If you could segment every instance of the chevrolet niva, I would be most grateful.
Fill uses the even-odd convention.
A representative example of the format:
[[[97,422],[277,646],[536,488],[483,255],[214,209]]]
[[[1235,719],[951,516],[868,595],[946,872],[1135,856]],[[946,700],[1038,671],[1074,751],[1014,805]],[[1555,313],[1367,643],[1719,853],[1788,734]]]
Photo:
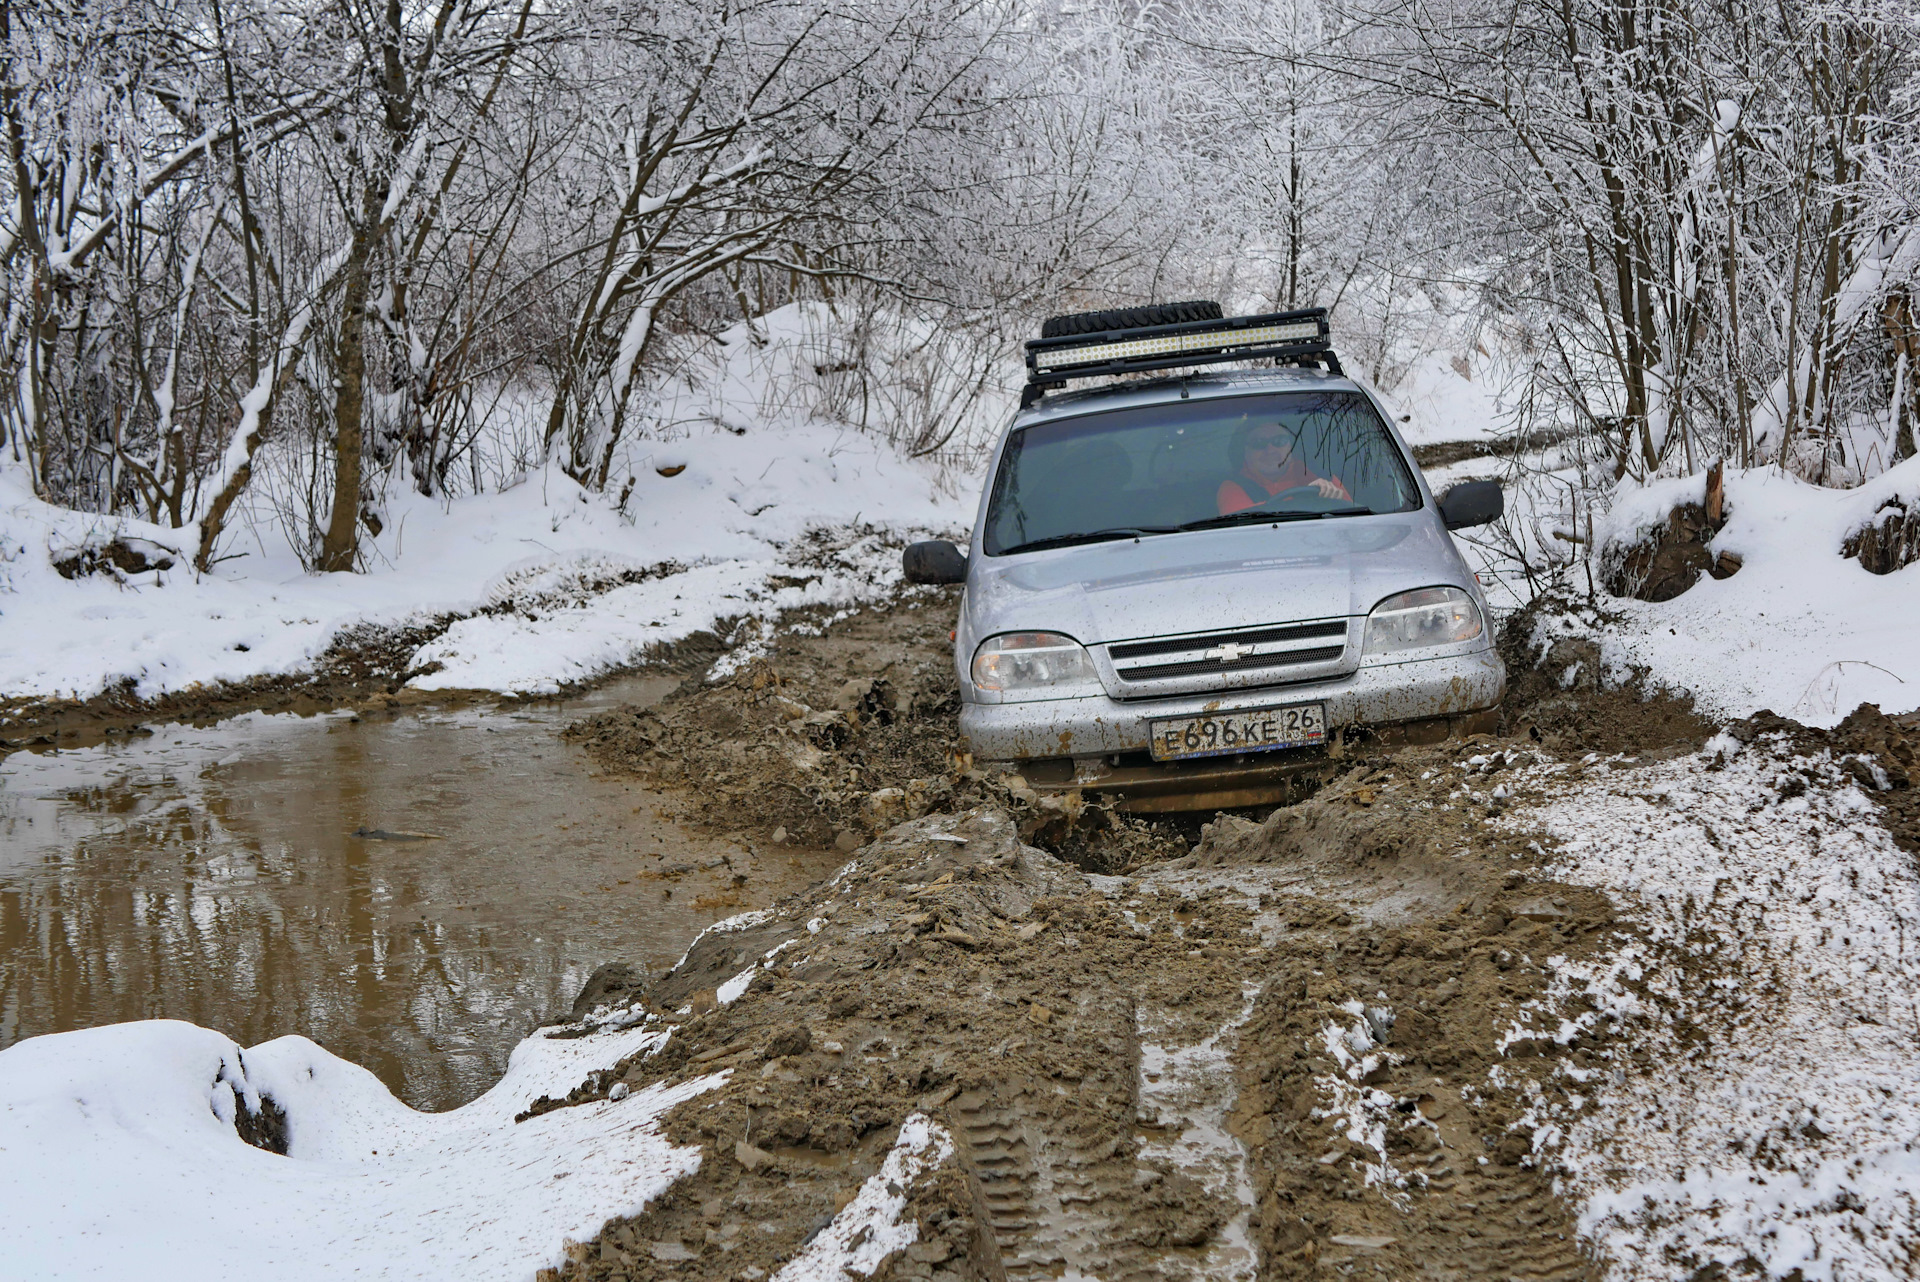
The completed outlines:
[[[1190,303],[1052,318],[1026,350],[1030,378],[1019,410],[997,445],[968,549],[940,541],[912,544],[903,557],[910,582],[965,584],[955,636],[963,747],[980,763],[1000,763],[1039,790],[1086,789],[1135,812],[1265,805],[1287,797],[1292,781],[1360,734],[1391,743],[1429,742],[1491,728],[1506,684],[1481,590],[1448,531],[1497,520],[1504,506],[1497,482],[1467,482],[1435,499],[1390,418],[1370,391],[1344,376],[1332,349],[1324,309],[1227,318],[1215,303]],[[1171,370],[1187,372],[1063,393],[1066,380]],[[1274,366],[1194,373],[1201,366],[1258,359]]]

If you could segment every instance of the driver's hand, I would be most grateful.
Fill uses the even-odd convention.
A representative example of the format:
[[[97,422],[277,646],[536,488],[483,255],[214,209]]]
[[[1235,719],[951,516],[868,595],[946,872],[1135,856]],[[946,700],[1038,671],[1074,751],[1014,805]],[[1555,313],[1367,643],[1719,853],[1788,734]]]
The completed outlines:
[[[1344,486],[1337,481],[1326,478],[1316,478],[1309,483],[1317,490],[1322,497],[1351,500],[1351,496]]]

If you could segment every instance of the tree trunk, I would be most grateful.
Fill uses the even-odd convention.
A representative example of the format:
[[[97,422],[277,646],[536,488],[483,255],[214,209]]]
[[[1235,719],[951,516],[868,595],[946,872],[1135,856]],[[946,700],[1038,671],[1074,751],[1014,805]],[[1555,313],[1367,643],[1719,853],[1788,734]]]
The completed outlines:
[[[341,331],[333,369],[337,387],[335,401],[335,463],[332,507],[317,566],[322,572],[350,572],[355,568],[363,481],[365,374],[365,307],[371,276],[368,260],[373,248],[371,232],[385,195],[376,196],[370,183],[361,224],[355,231],[342,302]]]
[[[1906,290],[1897,290],[1888,295],[1882,306],[1883,327],[1893,346],[1895,357],[1894,389],[1891,411],[1896,426],[1893,442],[1893,461],[1902,461],[1916,454],[1915,416],[1920,413],[1920,389],[1916,389],[1916,374],[1920,372],[1920,323],[1916,322],[1912,297]]]

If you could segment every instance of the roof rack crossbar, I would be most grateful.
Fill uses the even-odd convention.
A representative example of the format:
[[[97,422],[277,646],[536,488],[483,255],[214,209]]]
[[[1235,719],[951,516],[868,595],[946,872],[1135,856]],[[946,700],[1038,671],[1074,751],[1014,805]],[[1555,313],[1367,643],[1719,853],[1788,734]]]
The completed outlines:
[[[1030,407],[1048,391],[1064,388],[1069,380],[1268,358],[1325,364],[1331,373],[1342,373],[1332,349],[1325,307],[1293,311],[1141,327],[1032,340],[1025,344],[1029,377],[1021,397],[1021,408]]]

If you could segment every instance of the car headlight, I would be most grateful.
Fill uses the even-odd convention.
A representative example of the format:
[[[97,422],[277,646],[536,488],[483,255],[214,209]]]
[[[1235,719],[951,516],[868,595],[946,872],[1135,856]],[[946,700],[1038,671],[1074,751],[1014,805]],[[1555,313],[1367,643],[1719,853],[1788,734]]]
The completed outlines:
[[[1429,587],[1397,594],[1378,603],[1368,618],[1365,651],[1367,655],[1388,654],[1466,642],[1481,636],[1484,627],[1479,609],[1469,593],[1454,587]]]
[[[1069,687],[1099,686],[1097,676],[1089,652],[1070,636],[1048,632],[1023,632],[998,635],[982,643],[972,660],[971,673],[974,684],[981,689],[1011,695],[1026,694],[1039,697],[1077,693]]]

